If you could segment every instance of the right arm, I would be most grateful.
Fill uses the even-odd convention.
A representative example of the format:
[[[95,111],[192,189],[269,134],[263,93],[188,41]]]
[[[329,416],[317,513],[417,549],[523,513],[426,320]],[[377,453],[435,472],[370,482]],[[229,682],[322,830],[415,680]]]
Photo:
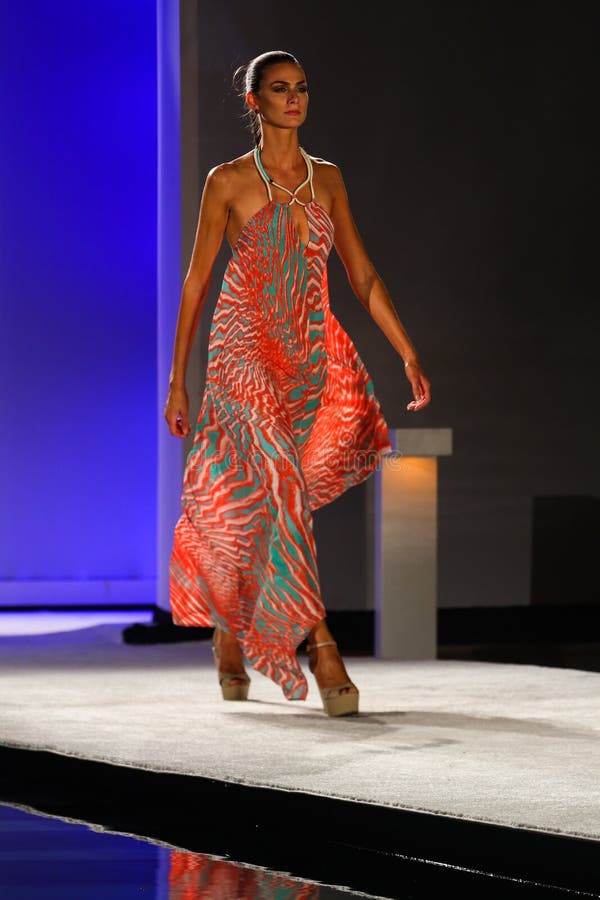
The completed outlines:
[[[164,412],[171,434],[183,438],[188,436],[191,430],[188,417],[189,403],[186,387],[186,372],[191,349],[205,300],[208,293],[213,266],[222,243],[229,212],[229,176],[225,166],[217,166],[208,173],[202,195],[197,228],[190,264],[183,283],[175,336],[172,364],[169,381],[169,390]]]

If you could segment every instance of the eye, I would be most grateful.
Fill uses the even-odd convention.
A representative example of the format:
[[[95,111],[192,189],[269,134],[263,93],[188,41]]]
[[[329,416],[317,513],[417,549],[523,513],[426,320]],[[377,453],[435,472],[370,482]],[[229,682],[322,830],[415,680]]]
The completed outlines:
[[[301,92],[307,92],[307,88],[306,86],[302,86],[297,89]]]

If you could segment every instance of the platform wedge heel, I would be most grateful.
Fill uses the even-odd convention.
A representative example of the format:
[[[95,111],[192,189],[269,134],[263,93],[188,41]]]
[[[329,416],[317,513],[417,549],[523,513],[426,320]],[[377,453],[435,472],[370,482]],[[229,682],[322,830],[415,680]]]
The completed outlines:
[[[223,700],[232,701],[248,700],[249,687],[252,679],[245,673],[239,673],[223,672],[218,669],[219,659],[219,653],[217,648],[213,643],[212,648],[216,661],[218,678],[221,689]],[[243,683],[231,684],[233,680],[243,681]]]
[[[327,688],[319,688],[320,693],[325,713],[330,716],[341,716],[358,714],[359,710],[359,691],[344,693],[340,693],[346,688],[357,687],[350,681],[341,684]],[[337,646],[337,642],[332,640],[308,644],[306,648],[307,652],[323,646]]]

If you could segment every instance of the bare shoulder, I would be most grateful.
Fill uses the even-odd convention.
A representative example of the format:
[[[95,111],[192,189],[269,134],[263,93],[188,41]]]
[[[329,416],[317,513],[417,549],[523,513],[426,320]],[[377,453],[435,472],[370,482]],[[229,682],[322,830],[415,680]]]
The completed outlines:
[[[323,205],[331,215],[335,206],[345,199],[346,195],[345,187],[340,168],[334,163],[319,157],[311,157],[315,178],[315,187],[320,197],[321,205]]]
[[[250,152],[232,160],[224,162],[215,166],[209,170],[206,180],[207,189],[228,203],[231,198],[238,194],[251,179],[253,174],[254,164],[252,158],[252,150]]]
[[[332,185],[339,184],[342,180],[341,172],[338,166],[334,163],[319,157],[315,157],[311,156],[310,158],[313,165],[314,169],[325,184]]]

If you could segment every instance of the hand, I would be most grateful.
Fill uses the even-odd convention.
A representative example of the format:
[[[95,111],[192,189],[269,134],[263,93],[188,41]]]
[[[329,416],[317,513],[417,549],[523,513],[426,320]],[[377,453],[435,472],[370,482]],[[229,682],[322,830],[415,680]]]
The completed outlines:
[[[187,437],[190,433],[191,429],[188,417],[189,411],[189,401],[187,392],[185,388],[171,388],[168,395],[167,402],[165,406],[164,415],[169,427],[170,433],[174,436],[182,438]]]
[[[406,375],[411,384],[415,399],[406,405],[407,410],[414,411],[421,409],[429,403],[431,398],[430,391],[430,383],[421,368],[419,362],[410,362],[405,368]]]

